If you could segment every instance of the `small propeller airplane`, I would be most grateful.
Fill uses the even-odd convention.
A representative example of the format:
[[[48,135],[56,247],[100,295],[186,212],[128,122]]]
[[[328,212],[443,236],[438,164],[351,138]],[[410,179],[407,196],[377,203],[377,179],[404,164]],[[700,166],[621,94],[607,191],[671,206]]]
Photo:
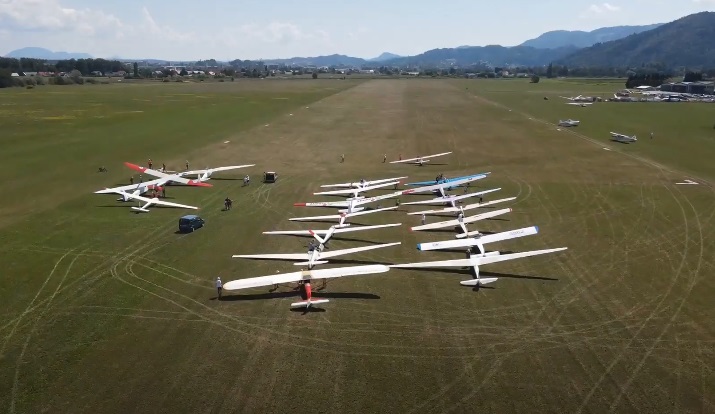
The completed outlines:
[[[457,202],[461,200],[473,197],[480,197],[484,195],[492,192],[501,190],[501,188],[498,188],[460,195],[449,195],[428,200],[419,201],[402,203],[404,205],[420,205],[424,204],[431,205],[444,205],[448,204],[455,209],[457,206]]]
[[[499,210],[491,211],[473,216],[465,217],[460,212],[460,216],[456,219],[428,224],[415,226],[410,229],[412,231],[429,230],[450,227],[460,227],[463,232],[456,235],[456,238],[465,238],[474,235],[482,234],[479,231],[469,232],[465,225],[467,224],[483,220],[505,214],[511,212],[511,207]]]
[[[445,215],[454,215],[454,213],[458,213],[463,212],[474,209],[481,208],[500,203],[515,200],[517,197],[512,197],[480,203],[459,206],[457,207],[448,207],[443,209],[437,210],[431,210],[412,212],[406,214],[410,215],[432,215],[436,216]]]
[[[324,280],[332,278],[373,274],[388,272],[390,268],[384,265],[364,265],[359,266],[323,269],[302,270],[302,271],[234,280],[223,284],[223,290],[230,291],[268,286],[272,286],[276,287],[280,284],[293,283],[298,283],[301,295],[302,301],[291,303],[290,308],[299,308],[303,307],[307,310],[310,306],[329,302],[329,300],[324,298],[313,299],[312,295],[311,280],[320,279]]]
[[[326,259],[354,253],[356,253],[381,248],[389,247],[402,244],[400,242],[389,243],[337,250],[326,252],[319,248],[310,249],[307,253],[285,254],[268,254],[246,255],[233,255],[232,258],[239,258],[265,260],[303,260],[293,264],[297,266],[308,266],[308,269],[312,269],[316,265],[328,263]],[[320,240],[322,239],[315,235],[316,239]]]
[[[320,192],[313,193],[313,195],[345,195],[349,196],[353,198],[365,198],[359,195],[361,193],[376,189],[392,186],[394,186],[397,190],[397,186],[401,183],[398,181],[393,181],[384,183],[377,184],[370,186],[359,187],[347,189],[335,190]]]
[[[566,120],[559,120],[558,126],[568,127],[575,127],[579,125],[580,123],[580,121],[576,120],[568,119]]]
[[[391,207],[367,210],[360,208],[360,211],[348,212],[344,212],[339,214],[333,215],[316,216],[308,217],[304,217],[290,218],[289,221],[318,221],[331,220],[338,219],[338,225],[336,225],[337,228],[350,226],[350,224],[346,222],[348,218],[385,211],[394,210],[398,208],[398,206]]]
[[[498,277],[480,278],[479,270],[479,266],[511,260],[562,251],[567,249],[567,247],[558,248],[532,251],[500,255],[487,256],[477,255],[471,255],[466,259],[449,260],[415,263],[391,265],[390,268],[412,268],[416,269],[427,268],[462,267],[471,267],[473,274],[473,279],[459,282],[461,285],[477,287],[497,281]]]
[[[452,240],[435,242],[421,243],[417,244],[417,249],[421,251],[425,251],[449,249],[465,247],[477,247],[481,256],[487,256],[498,255],[501,253],[497,251],[487,253],[484,247],[487,244],[538,234],[538,226],[533,226],[505,232],[504,232],[457,240]]]
[[[440,183],[432,185],[414,188],[402,191],[401,194],[405,195],[426,192],[439,192],[442,197],[448,197],[445,191],[449,188],[452,188],[478,180],[482,179],[487,177],[487,174],[481,174],[479,175],[471,176],[452,181],[448,183]]]
[[[423,186],[439,184],[444,183],[448,183],[459,180],[465,178],[473,177],[490,174],[490,172],[485,172],[487,173],[483,173],[458,177],[439,179],[441,180],[435,180],[409,183],[403,184],[406,186]]]
[[[147,208],[153,205],[172,207],[191,209],[199,210],[198,207],[169,202],[161,200],[158,198],[149,198],[133,194],[128,193],[121,191],[116,191],[116,193],[122,195],[125,199],[130,200],[136,200],[146,203],[140,207],[131,207],[132,210],[139,212],[151,212]]]
[[[613,141],[614,141],[622,143],[630,143],[637,142],[637,138],[636,135],[630,136],[614,132],[610,132],[612,142]]]
[[[371,180],[367,181],[365,180],[361,180],[356,182],[335,184],[320,185],[321,188],[362,188],[384,183],[389,182],[399,181],[409,177],[405,176],[403,177],[389,178],[385,179]]]
[[[425,163],[430,162],[430,158],[433,158],[450,154],[453,152],[447,152],[443,153],[425,156],[415,157],[417,158],[403,159],[389,162],[392,164],[399,163],[405,163],[416,164],[421,166]]]
[[[402,223],[391,224],[368,226],[361,226],[349,227],[336,225],[332,226],[327,230],[306,230],[284,231],[266,231],[262,234],[273,235],[312,235],[320,244],[319,249],[322,250],[330,240],[334,234],[339,234],[349,232],[369,230],[375,229],[400,226]],[[318,235],[323,235],[322,237]]]

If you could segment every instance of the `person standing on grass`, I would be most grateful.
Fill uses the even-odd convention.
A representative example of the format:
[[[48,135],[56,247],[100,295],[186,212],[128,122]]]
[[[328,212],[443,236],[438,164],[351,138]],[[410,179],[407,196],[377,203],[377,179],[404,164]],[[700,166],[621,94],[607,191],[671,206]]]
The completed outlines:
[[[421,216],[421,224],[424,225],[426,224],[426,215],[423,213]]]
[[[189,162],[187,159],[185,165],[186,171],[190,170],[189,169]]]
[[[217,277],[215,285],[216,285],[218,297],[219,301],[221,299],[222,291],[222,282],[220,277]]]
[[[130,184],[133,185],[134,181],[133,176],[131,176],[130,179]]]
[[[345,160],[345,155],[343,154],[341,154],[341,162],[342,164]]]
[[[383,163],[386,163],[387,158],[386,154],[384,154],[383,159]]]
[[[152,169],[153,164],[151,158],[149,158],[148,163],[149,170],[150,169]]]

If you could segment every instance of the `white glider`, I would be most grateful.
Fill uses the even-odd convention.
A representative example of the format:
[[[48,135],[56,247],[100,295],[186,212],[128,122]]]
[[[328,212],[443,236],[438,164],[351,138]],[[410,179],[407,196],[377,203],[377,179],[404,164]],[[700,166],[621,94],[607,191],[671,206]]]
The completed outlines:
[[[257,164],[250,164],[248,165],[226,166],[220,167],[208,168],[201,170],[193,170],[189,171],[177,172],[176,173],[179,177],[195,176],[201,181],[209,180],[213,173],[255,166]]]
[[[501,190],[501,188],[497,188],[478,192],[465,194],[461,195],[448,195],[444,197],[440,197],[428,200],[402,203],[404,205],[422,205],[420,204],[435,205],[450,204],[453,208],[457,208],[456,202],[461,200],[473,197],[480,197],[484,195],[492,192]]]
[[[350,213],[364,210],[364,208],[359,206],[365,204],[396,197],[402,194],[402,191],[392,193],[368,198],[351,199],[343,201],[329,202],[318,202],[294,203],[294,206],[303,207],[345,207],[346,209],[338,211]]]
[[[309,217],[304,217],[290,218],[289,221],[317,221],[337,219],[340,221],[337,227],[349,226],[350,224],[346,223],[347,219],[352,217],[375,213],[383,211],[393,210],[399,208],[396,206],[391,207],[377,209],[365,210],[361,208],[357,208],[362,211],[346,212],[334,215],[315,216]]]
[[[314,265],[329,263],[326,259],[354,253],[356,253],[381,248],[389,247],[401,244],[401,242],[390,243],[352,248],[328,251],[322,251],[318,249],[309,250],[307,253],[285,254],[268,254],[246,255],[233,255],[232,258],[240,258],[266,260],[300,260],[293,265],[307,266],[310,270]]]
[[[363,266],[359,266],[324,269],[317,269],[242,279],[234,280],[223,284],[224,291],[232,291],[267,286],[299,282],[301,289],[301,295],[304,300],[299,302],[291,303],[290,308],[307,307],[313,305],[330,302],[328,299],[312,299],[312,292],[310,282],[314,279],[324,279],[373,274],[388,272],[390,268],[384,265],[367,265]]]
[[[182,177],[177,174],[169,174],[156,170],[151,169],[127,162],[123,163],[128,167],[142,173],[146,173],[154,176],[160,178],[165,179],[167,183],[173,182],[195,186],[212,187],[212,184],[205,183],[200,180],[193,180],[187,179]]]
[[[472,256],[467,259],[462,259],[438,261],[405,264],[391,265],[390,268],[432,268],[455,267],[471,267],[474,275],[474,279],[459,282],[464,286],[478,286],[494,282],[499,278],[480,278],[479,273],[479,266],[505,261],[545,254],[562,251],[567,249],[567,247],[559,248],[524,252],[502,255],[488,256],[484,257],[480,255]]]
[[[427,186],[408,189],[401,192],[401,194],[405,195],[426,192],[439,192],[442,197],[446,197],[448,195],[444,192],[450,188],[459,186],[463,184],[467,184],[480,179],[486,178],[488,173],[484,174],[462,178],[454,181],[449,182],[445,182]]]
[[[370,186],[360,187],[348,189],[327,191],[323,192],[318,192],[312,194],[314,195],[346,195],[358,198],[360,193],[361,193],[375,189],[393,186],[397,189],[397,186],[401,183],[398,181],[393,181],[385,183]]]
[[[334,234],[339,234],[349,232],[369,230],[383,228],[400,226],[402,223],[395,223],[393,224],[367,226],[358,226],[352,227],[332,226],[327,230],[306,230],[284,231],[266,231],[262,234],[273,235],[312,235],[321,245],[325,246],[330,240]]]
[[[409,229],[412,231],[416,231],[460,226],[463,232],[462,234],[457,234],[456,238],[464,238],[479,232],[468,232],[466,225],[467,224],[486,219],[494,217],[511,212],[512,208],[507,208],[505,209],[497,210],[467,217],[460,217],[456,219],[416,226]]]
[[[530,227],[504,232],[481,236],[476,238],[468,238],[460,240],[452,240],[435,242],[421,243],[417,244],[417,249],[423,251],[437,250],[476,246],[481,256],[490,255],[499,255],[499,251],[488,253],[485,252],[484,245],[491,243],[523,237],[530,235],[534,235],[538,233],[538,226]]]
[[[437,210],[430,210],[414,212],[406,213],[409,215],[443,215],[453,213],[457,213],[500,203],[515,200],[517,197],[512,197],[480,203],[471,204],[457,207],[448,207],[443,209]]]
[[[158,198],[149,198],[127,193],[120,191],[115,192],[121,195],[127,199],[135,199],[147,203],[141,207],[131,207],[131,209],[140,212],[149,212],[148,208],[152,205],[157,205],[162,206],[183,208],[190,209],[198,209],[198,207],[163,201]]]
[[[436,154],[425,156],[415,157],[417,158],[404,159],[390,162],[391,164],[400,163],[409,163],[422,165],[425,163],[430,161],[430,158],[433,158],[450,154],[453,152],[446,152],[444,153]]]
[[[320,188],[350,188],[352,187],[357,188],[361,188],[383,183],[390,182],[398,181],[409,177],[405,176],[403,177],[389,178],[385,179],[371,180],[367,181],[363,180],[356,182],[335,184],[321,185]]]

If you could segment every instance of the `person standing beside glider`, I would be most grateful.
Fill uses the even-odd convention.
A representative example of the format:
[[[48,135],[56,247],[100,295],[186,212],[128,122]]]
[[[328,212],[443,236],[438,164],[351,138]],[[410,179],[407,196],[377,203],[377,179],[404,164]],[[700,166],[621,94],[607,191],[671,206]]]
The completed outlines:
[[[216,281],[216,285],[218,297],[219,301],[221,299],[222,291],[222,283],[220,277],[217,277]]]

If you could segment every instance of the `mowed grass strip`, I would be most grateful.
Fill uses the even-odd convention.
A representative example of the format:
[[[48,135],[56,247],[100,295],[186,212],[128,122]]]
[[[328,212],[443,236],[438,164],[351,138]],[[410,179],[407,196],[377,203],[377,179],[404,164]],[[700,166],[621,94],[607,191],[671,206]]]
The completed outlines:
[[[248,128],[192,150],[192,164],[256,163],[252,177],[269,168],[282,174],[277,184],[241,186],[242,171],[218,175],[209,189],[170,188],[168,195],[181,203],[200,205],[208,227],[189,235],[173,234],[183,210],[159,209],[137,216],[110,196],[84,195],[2,230],[8,241],[0,259],[11,270],[2,285],[3,312],[0,388],[0,404],[16,412],[75,412],[280,411],[313,412],[316,407],[332,412],[462,412],[474,410],[552,412],[633,412],[708,411],[713,389],[709,367],[713,357],[712,297],[713,197],[707,186],[674,187],[679,175],[562,134],[515,111],[494,105],[456,81],[411,79],[366,82]],[[324,312],[291,312],[287,305],[296,298],[288,287],[271,294],[264,288],[231,294],[223,301],[215,301],[214,276],[225,280],[299,270],[290,262],[231,259],[232,254],[305,252],[308,238],[260,235],[265,230],[327,228],[330,223],[293,223],[287,218],[330,213],[335,209],[292,207],[293,202],[341,198],[312,196],[321,184],[409,175],[408,182],[490,171],[473,189],[503,188],[486,199],[516,196],[512,213],[469,227],[494,233],[538,224],[540,234],[487,247],[518,251],[568,246],[564,253],[483,267],[482,274],[501,278],[488,289],[473,291],[457,284],[471,276],[464,270],[435,271],[393,270],[386,274],[330,281],[324,295],[331,299]],[[367,216],[353,222],[364,224],[404,223],[401,228],[350,234],[332,241],[332,249],[396,241],[403,245],[330,260],[336,266],[375,262],[400,263],[464,257],[462,252],[417,252],[415,243],[454,238],[453,231],[408,232],[420,219],[404,214],[423,207],[402,205],[401,211]],[[382,163],[383,153],[391,160],[452,150],[453,154],[424,167]],[[233,212],[220,212],[225,196],[235,199]],[[401,196],[402,203],[431,196]]]
[[[28,213],[43,211],[71,198],[108,186],[127,184],[133,172],[121,163],[128,161],[143,165],[151,158],[156,169],[164,163],[173,170],[183,169],[187,158],[191,167],[202,168],[207,167],[197,163],[203,149],[210,144],[227,140],[240,131],[263,124],[268,120],[355,85],[361,81],[319,80],[240,80],[235,82],[213,83],[183,83],[91,85],[62,87],[51,86],[34,90],[4,90],[0,95],[0,127],[3,132],[0,140],[3,150],[0,156],[0,174],[7,179],[0,186],[3,192],[16,194],[4,200],[0,212],[0,225],[7,224]],[[100,165],[108,168],[110,174],[98,175]]]

